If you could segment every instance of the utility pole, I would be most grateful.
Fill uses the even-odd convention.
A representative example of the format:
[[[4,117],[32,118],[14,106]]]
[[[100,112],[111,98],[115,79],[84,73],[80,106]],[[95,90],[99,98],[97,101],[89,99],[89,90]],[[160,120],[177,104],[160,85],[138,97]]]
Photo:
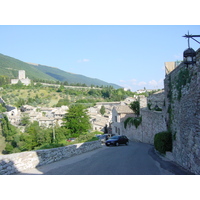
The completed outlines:
[[[54,124],[54,120],[53,122],[53,142],[55,142],[55,133]]]

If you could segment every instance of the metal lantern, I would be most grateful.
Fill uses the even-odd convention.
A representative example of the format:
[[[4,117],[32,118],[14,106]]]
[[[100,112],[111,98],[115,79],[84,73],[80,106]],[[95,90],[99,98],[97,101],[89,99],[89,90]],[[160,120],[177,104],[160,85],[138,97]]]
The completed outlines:
[[[200,44],[200,42],[193,38],[196,37],[200,37],[200,35],[193,35],[189,34],[189,31],[188,34],[182,37],[184,37],[188,39],[188,49],[186,49],[183,53],[184,60],[184,64],[189,65],[191,64],[192,65],[196,63],[196,51],[195,53],[194,49],[190,48],[190,44],[189,39],[193,39],[195,41]]]
[[[183,53],[184,60],[184,64],[188,64],[187,65],[191,64],[195,64],[196,62],[196,52],[193,50],[195,49],[190,48],[186,49]]]

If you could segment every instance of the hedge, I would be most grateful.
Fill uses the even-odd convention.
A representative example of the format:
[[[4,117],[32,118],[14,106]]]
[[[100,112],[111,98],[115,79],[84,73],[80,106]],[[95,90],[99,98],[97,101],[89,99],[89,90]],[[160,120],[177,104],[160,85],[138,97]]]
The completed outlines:
[[[172,151],[172,136],[171,132],[167,131],[165,131],[163,132],[157,133],[154,137],[154,143],[155,149],[161,153],[165,154],[167,150],[168,151]]]

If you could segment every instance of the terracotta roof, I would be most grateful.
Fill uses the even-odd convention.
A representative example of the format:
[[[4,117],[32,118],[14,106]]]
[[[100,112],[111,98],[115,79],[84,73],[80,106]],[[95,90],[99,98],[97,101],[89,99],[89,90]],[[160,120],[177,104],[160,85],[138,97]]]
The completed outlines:
[[[133,110],[131,110],[129,106],[125,105],[119,105],[121,106],[116,106],[115,108],[118,113],[134,113]]]

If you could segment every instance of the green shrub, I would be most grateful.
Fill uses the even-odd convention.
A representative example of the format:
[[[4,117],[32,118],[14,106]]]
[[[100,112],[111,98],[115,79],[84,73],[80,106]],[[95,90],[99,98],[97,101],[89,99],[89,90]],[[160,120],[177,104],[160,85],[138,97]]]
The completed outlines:
[[[61,147],[65,146],[65,145],[61,143],[58,144],[54,143],[49,144],[51,143],[47,144],[44,144],[38,147],[35,147],[34,150],[43,149],[48,149]]]
[[[154,138],[154,143],[155,149],[161,153],[165,154],[167,150],[168,151],[172,151],[172,136],[171,132],[167,131],[165,131],[163,132],[157,133]]]
[[[95,131],[91,132],[95,135],[105,134],[103,132],[97,131]]]
[[[75,141],[77,142],[81,142],[79,143],[84,142],[88,142],[98,140],[97,136],[96,138],[93,132],[92,132],[90,133],[89,133],[81,135],[77,138],[76,139]]]

